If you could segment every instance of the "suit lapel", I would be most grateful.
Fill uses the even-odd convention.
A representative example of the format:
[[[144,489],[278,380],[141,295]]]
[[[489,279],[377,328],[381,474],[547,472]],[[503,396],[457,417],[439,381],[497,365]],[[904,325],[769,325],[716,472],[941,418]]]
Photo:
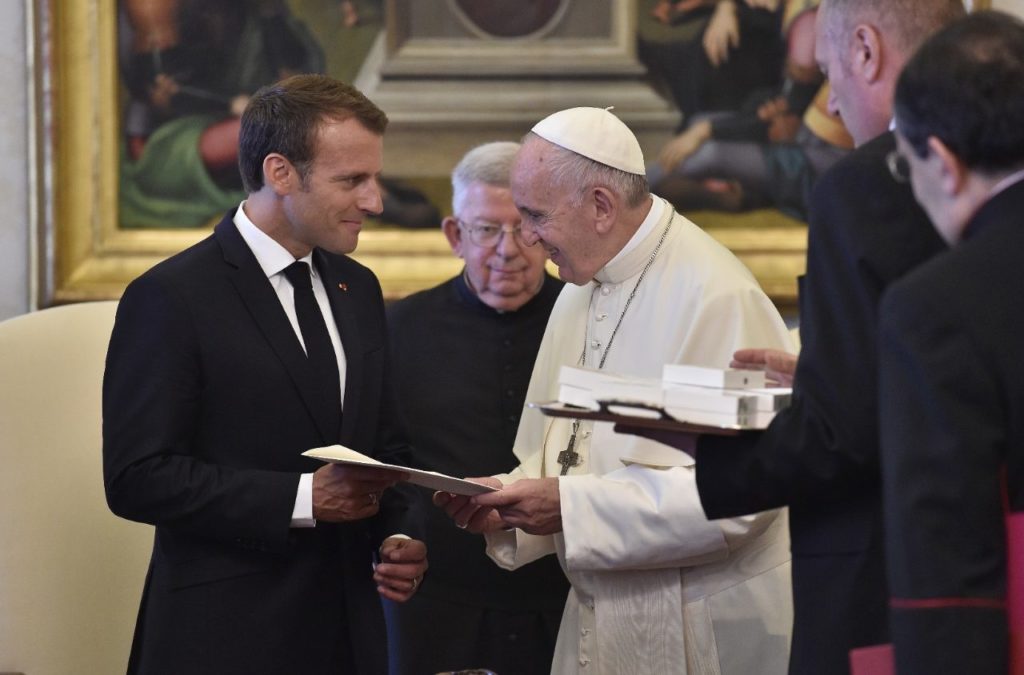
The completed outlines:
[[[232,222],[233,212],[216,226],[214,234],[224,254],[225,261],[231,269],[229,277],[261,332],[285,367],[326,445],[337,443],[338,439],[331,438],[327,430],[331,428],[323,418],[326,413],[314,386],[315,381],[305,354],[274,290],[252,252]]]
[[[363,376],[363,348],[355,311],[353,295],[348,289],[349,281],[341,270],[331,264],[323,253],[318,248],[314,253],[314,261],[323,280],[345,354],[346,365],[345,386],[341,432],[341,439],[345,441],[352,438],[359,415],[358,409],[360,402],[359,392]]]

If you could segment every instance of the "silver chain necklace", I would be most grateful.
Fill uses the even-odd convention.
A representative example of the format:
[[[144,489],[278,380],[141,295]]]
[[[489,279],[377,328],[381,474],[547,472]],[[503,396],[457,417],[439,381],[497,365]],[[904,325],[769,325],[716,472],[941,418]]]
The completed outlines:
[[[599,361],[598,370],[603,368],[617,333],[631,304],[637,293],[638,289],[656,258],[672,224],[675,215],[674,213],[663,231],[655,248],[640,274],[630,294],[609,338],[608,343]],[[578,360],[579,366],[586,367],[586,352],[589,330],[589,321],[585,331],[583,349]]]
[[[661,248],[674,221],[675,213],[673,213],[663,231],[655,248],[640,274],[611,333],[610,337],[598,364],[598,369],[603,369],[617,333],[632,302],[647,273],[653,264]],[[580,455],[574,449],[580,425],[580,419],[573,419],[571,433],[566,449],[558,454],[557,461],[562,468],[560,474],[564,476],[571,467],[579,466],[582,460]],[[586,364],[586,354],[589,330],[589,316],[585,330],[583,348],[577,364],[583,368]]]

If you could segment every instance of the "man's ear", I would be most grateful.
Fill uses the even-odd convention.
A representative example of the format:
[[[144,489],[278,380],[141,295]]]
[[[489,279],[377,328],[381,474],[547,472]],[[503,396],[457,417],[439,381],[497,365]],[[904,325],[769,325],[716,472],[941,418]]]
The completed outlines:
[[[958,195],[965,187],[968,175],[967,165],[940,139],[934,136],[930,136],[927,141],[930,157],[939,163],[939,173],[942,190],[950,197]]]
[[[464,258],[463,251],[464,244],[462,231],[458,224],[457,220],[452,216],[448,216],[442,220],[441,228],[454,254],[460,258]]]
[[[265,185],[271,188],[279,197],[291,192],[297,183],[302,183],[295,168],[288,159],[278,153],[270,153],[264,158],[262,166]]]
[[[593,200],[593,206],[595,210],[595,230],[600,234],[606,234],[610,232],[617,216],[618,204],[616,197],[611,191],[604,187],[599,186],[592,189],[591,196]]]
[[[852,34],[853,38],[851,65],[852,69],[857,73],[863,81],[870,84],[874,83],[881,77],[882,69],[882,43],[879,33],[873,26],[866,24],[858,24],[854,29]]]

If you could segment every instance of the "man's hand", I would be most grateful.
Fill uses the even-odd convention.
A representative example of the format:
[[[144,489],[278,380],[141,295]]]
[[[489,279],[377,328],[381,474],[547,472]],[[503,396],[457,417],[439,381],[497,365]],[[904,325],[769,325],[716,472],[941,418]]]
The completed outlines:
[[[506,525],[518,528],[535,535],[547,535],[562,531],[558,478],[543,478],[541,479],[523,479],[504,487],[501,491],[473,496],[470,501],[477,506],[494,508]]]
[[[411,598],[418,588],[428,567],[426,546],[422,541],[401,537],[392,536],[384,540],[379,549],[381,562],[375,566],[373,577],[380,595],[393,601],[404,602]]]
[[[407,476],[392,471],[365,467],[343,466],[328,463],[313,474],[312,504],[313,508],[313,517],[317,520],[328,522],[347,522],[371,517],[378,512],[382,492]]]
[[[468,496],[458,495],[440,491],[434,493],[433,500],[434,504],[444,509],[447,515],[452,518],[458,528],[477,534],[498,531],[504,527],[504,523],[498,515],[492,508],[479,506],[473,503]],[[501,482],[491,477],[475,477],[468,480],[499,489],[503,488]]]
[[[794,354],[775,349],[757,348],[759,349],[742,349],[735,352],[729,367],[753,370],[764,370],[769,384],[774,386],[791,387],[793,383],[798,357]]]
[[[730,50],[740,46],[740,30],[736,6],[734,0],[721,0],[717,5],[704,34],[703,45],[707,56],[712,65],[716,68],[728,61]]]
[[[659,153],[658,162],[666,173],[671,172],[699,149],[701,145],[711,137],[711,123],[707,120],[700,120],[690,125],[687,129],[667,143]]]

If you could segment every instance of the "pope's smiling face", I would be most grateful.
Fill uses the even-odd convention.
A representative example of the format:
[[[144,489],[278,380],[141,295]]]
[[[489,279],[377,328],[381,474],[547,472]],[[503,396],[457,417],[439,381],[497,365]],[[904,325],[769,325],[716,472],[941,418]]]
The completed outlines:
[[[587,284],[605,263],[596,244],[594,225],[595,208],[589,196],[575,193],[554,181],[549,167],[555,147],[545,140],[535,137],[527,140],[517,155],[511,174],[511,191],[513,200],[522,217],[524,242],[530,246],[538,244],[558,267],[559,276],[565,281],[579,285]]]

